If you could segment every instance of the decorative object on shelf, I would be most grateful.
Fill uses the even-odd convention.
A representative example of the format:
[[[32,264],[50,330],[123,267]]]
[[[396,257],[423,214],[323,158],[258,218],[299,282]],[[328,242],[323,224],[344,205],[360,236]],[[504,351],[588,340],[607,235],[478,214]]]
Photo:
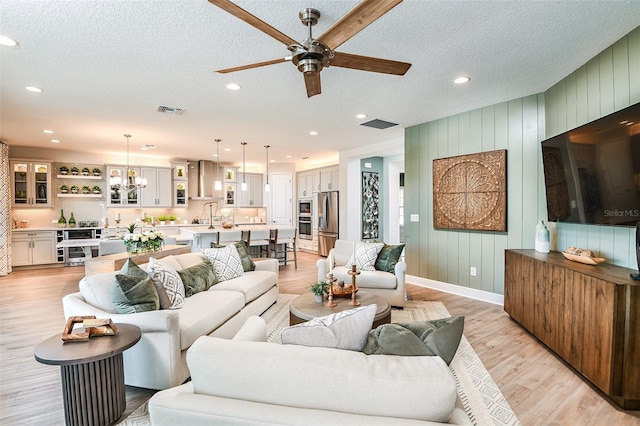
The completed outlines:
[[[157,251],[161,250],[163,246],[164,234],[159,231],[144,231],[138,234],[130,233],[121,237],[129,253],[134,254]]]
[[[348,305],[355,306],[360,306],[361,303],[356,300],[356,294],[357,290],[356,283],[356,276],[360,274],[360,271],[358,271],[356,266],[354,263],[351,268],[352,269],[348,271],[348,274],[352,276],[352,282],[351,289],[352,293],[351,296],[351,300]]]
[[[544,222],[545,221],[540,220],[536,227],[535,246],[535,251],[542,253],[550,253],[550,238],[549,231]]]
[[[69,227],[76,227],[76,223],[73,212],[71,212],[70,218],[68,222]]]
[[[77,167],[73,166],[71,169],[71,174],[74,175],[78,175],[80,171],[81,170]]]
[[[63,175],[67,175],[69,171],[69,170],[67,166],[61,166],[60,169],[60,174]]]
[[[65,217],[64,216],[63,209],[61,209],[61,213],[59,218],[58,221],[58,227],[63,228],[64,228],[67,226],[67,222]]]
[[[269,192],[270,190],[269,177],[269,153],[268,151],[270,147],[270,145],[265,145],[264,147],[266,151],[266,182],[264,186],[264,190],[265,192]]]
[[[130,168],[129,159],[129,147],[130,143],[129,140],[131,136],[130,134],[123,134],[127,140],[127,154],[126,167],[124,175],[126,180],[123,183],[122,176],[116,175],[111,176],[108,183],[114,188],[129,194],[147,186],[147,179],[136,175],[135,170]]]
[[[445,229],[457,229],[507,232],[506,177],[506,150],[492,151],[433,160],[433,212],[434,228]]]
[[[86,185],[84,185],[81,190],[83,194],[88,194],[90,191],[90,187]]]
[[[241,143],[243,150],[243,179],[241,185],[241,190],[245,192],[248,188],[246,181],[246,171],[245,152],[247,142],[241,142]]]
[[[70,189],[71,193],[76,194],[79,192],[79,187],[76,185],[72,185]]]
[[[67,193],[69,189],[67,185],[61,185],[60,188],[60,192],[64,194],[66,194]]]
[[[327,283],[323,281],[321,281],[311,284],[310,289],[310,291],[315,295],[316,299],[316,303],[323,303],[324,299],[324,294],[326,291],[327,287]]]
[[[83,174],[81,175],[88,176],[90,172],[90,171],[88,167],[83,167],[81,173]]]
[[[605,261],[606,259],[602,258],[595,257],[594,253],[590,250],[583,249],[574,247],[569,247],[567,250],[562,252],[563,256],[568,259],[577,262],[592,265],[596,265]]]
[[[379,228],[379,174],[376,172],[362,172],[362,239],[373,239],[378,238]]]
[[[92,190],[94,194],[100,194],[101,192],[101,188],[99,186],[95,185],[96,186],[93,186]]]
[[[94,176],[101,176],[101,172],[102,173],[100,168],[93,168],[92,172]]]
[[[214,183],[214,190],[218,191],[223,189],[222,188],[222,183],[220,179],[219,166],[220,161],[219,146],[221,139],[215,139],[216,145],[216,179]]]
[[[65,342],[77,342],[88,341],[93,336],[115,336],[118,331],[117,327],[110,318],[102,319],[98,319],[94,316],[73,316],[68,319],[62,334],[61,339]],[[74,332],[74,325],[79,323],[83,325],[83,332]]]

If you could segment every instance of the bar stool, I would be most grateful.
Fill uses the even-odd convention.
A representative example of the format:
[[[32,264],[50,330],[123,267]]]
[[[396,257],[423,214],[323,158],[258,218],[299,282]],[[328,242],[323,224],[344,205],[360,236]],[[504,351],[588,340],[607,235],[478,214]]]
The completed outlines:
[[[242,230],[224,230],[226,231],[218,232],[215,241],[211,243],[212,247],[229,244],[230,243],[234,243],[242,240]]]
[[[245,242],[251,251],[257,252],[258,257],[262,257],[262,254],[265,253],[267,258],[269,256],[270,236],[270,230],[265,228],[266,229],[255,229],[244,231],[244,238]]]
[[[293,253],[295,266],[297,270],[297,258],[296,237],[297,229],[292,227],[293,228],[277,228],[272,230],[271,234],[270,249],[276,259],[280,260],[282,255],[282,260],[285,266],[286,266],[288,259],[288,253]]]

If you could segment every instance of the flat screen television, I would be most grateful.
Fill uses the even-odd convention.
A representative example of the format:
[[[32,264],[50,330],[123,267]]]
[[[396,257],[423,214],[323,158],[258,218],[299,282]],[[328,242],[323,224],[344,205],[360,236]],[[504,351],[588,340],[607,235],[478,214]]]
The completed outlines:
[[[547,207],[549,221],[590,224],[625,226],[635,226],[640,220],[640,103],[629,107],[582,126],[542,141],[542,148]]]

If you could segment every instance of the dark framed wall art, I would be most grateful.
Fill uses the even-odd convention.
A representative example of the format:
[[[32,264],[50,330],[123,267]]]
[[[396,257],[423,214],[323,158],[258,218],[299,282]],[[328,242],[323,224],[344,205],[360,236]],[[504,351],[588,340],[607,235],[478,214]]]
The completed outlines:
[[[362,227],[362,239],[373,239],[378,238],[379,234],[379,174],[376,172],[362,172]]]
[[[506,175],[506,149],[433,160],[433,206],[434,228],[493,231],[507,232]]]

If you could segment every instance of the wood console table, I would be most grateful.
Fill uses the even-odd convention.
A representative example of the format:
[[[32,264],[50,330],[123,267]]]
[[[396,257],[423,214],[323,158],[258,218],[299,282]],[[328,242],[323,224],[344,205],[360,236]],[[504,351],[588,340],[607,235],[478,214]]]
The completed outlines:
[[[543,254],[530,250],[505,250],[504,310],[514,319],[612,399],[616,404],[625,409],[640,410],[640,323],[640,283],[631,279],[629,274],[636,271],[608,264],[586,265],[568,260],[559,252]]]
[[[162,250],[132,255],[126,252],[113,254],[91,258],[86,260],[85,265],[85,275],[89,276],[105,272],[120,270],[129,257],[137,264],[148,263],[150,256],[159,259],[171,255],[176,255],[191,252],[191,246],[179,245],[166,245]]]

